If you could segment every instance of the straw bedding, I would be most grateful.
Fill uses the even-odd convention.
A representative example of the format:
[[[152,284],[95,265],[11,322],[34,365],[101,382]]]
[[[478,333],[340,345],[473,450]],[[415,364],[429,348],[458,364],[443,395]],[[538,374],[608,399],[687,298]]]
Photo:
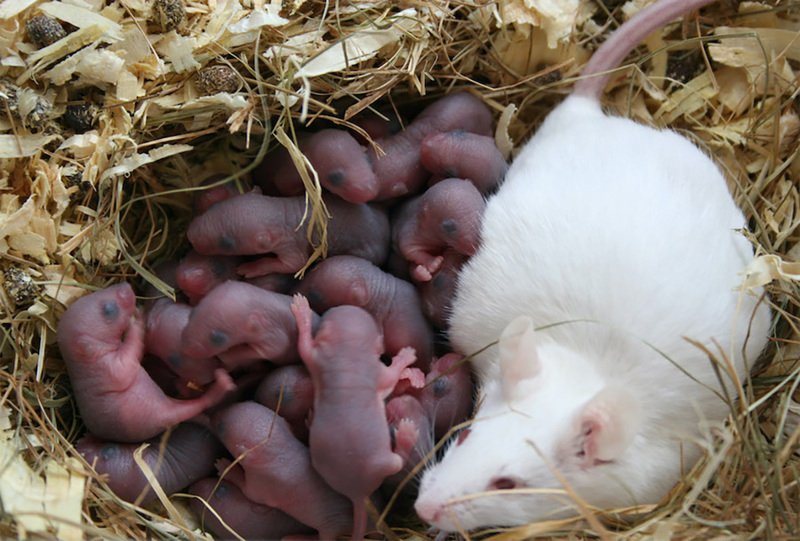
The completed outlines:
[[[151,281],[167,294],[173,293],[152,274],[154,265],[181,252],[195,185],[211,173],[232,173],[243,181],[268,149],[280,144],[295,152],[296,127],[346,126],[357,113],[374,109],[411,113],[445,93],[464,88],[483,98],[497,114],[497,146],[509,156],[567,91],[594,47],[643,2],[542,2],[535,0],[328,3],[306,0],[267,3],[256,0],[6,0],[0,4],[0,251],[3,336],[0,370],[0,535],[4,537],[109,538],[202,538],[185,497],[177,496],[144,510],[115,499],[71,447],[83,431],[55,343],[55,327],[66,306],[88,292],[124,280]],[[787,2],[724,2],[650,37],[616,75],[605,97],[609,106],[640,121],[681,131],[713,154],[727,174],[733,195],[748,215],[757,258],[742,276],[747,285],[766,285],[776,314],[772,343],[731,409],[730,422],[709,431],[706,457],[662,503],[630,523],[602,513],[589,520],[539,524],[492,534],[503,540],[552,535],[561,538],[800,538],[800,362],[798,227],[800,223],[800,119],[797,102],[800,61],[800,8]],[[384,534],[408,538],[425,536],[425,527],[404,512],[390,512]],[[310,207],[306,227],[325,230],[314,171],[305,170]]]

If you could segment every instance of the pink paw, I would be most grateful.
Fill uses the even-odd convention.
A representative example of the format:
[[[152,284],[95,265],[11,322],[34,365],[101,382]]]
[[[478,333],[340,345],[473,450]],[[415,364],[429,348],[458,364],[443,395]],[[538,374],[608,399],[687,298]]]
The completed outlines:
[[[402,458],[405,463],[419,440],[419,432],[414,422],[407,418],[399,420],[394,438],[395,442],[393,451]]]
[[[399,382],[398,380],[398,385],[402,382],[407,382],[409,387],[416,389],[420,389],[426,385],[426,376],[419,368],[413,367],[407,367],[401,372]]]
[[[418,264],[412,267],[411,272],[413,278],[420,282],[426,282],[431,280],[434,274],[440,270],[444,260],[443,256],[435,256],[425,263]]]

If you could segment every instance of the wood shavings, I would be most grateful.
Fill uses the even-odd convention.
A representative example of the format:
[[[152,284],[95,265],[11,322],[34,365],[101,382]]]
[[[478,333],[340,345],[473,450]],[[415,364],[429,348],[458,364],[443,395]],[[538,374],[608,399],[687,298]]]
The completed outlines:
[[[0,20],[4,20],[9,19],[18,15],[37,2],[39,0],[4,0],[4,2],[0,3]]]
[[[122,27],[116,22],[102,14],[85,7],[70,3],[53,1],[39,6],[39,9],[50,16],[68,23],[80,29],[92,27],[97,27],[102,30],[101,36],[106,40],[110,42],[116,41],[121,38]]]
[[[580,25],[592,16],[594,9],[591,4],[577,0],[568,0],[560,2],[553,2],[545,0],[511,0],[500,3],[500,18],[504,24],[529,25],[542,29],[546,36],[547,47],[553,49],[568,39],[576,25]]]
[[[800,60],[800,37],[798,33],[800,27],[796,29],[782,29],[733,27],[717,27],[714,31],[715,36],[720,36],[720,44],[709,44],[709,53],[717,62],[736,67],[759,67],[763,68],[765,57],[770,59],[780,55],[795,61]]]
[[[746,74],[745,70],[727,67],[723,67],[715,72],[715,77],[719,86],[719,90],[717,97],[722,104],[735,114],[739,115],[746,111],[752,105],[754,98],[751,85]]]
[[[103,265],[108,265],[116,261],[120,252],[120,248],[118,240],[111,229],[103,229],[88,237],[81,247],[79,253],[80,257],[85,261],[96,261]]]
[[[666,101],[660,107],[653,116],[663,122],[668,123],[672,122],[681,116],[691,116],[699,112],[702,113],[709,99],[713,97],[717,94],[717,88],[712,77],[708,72],[704,72],[677,91]]]
[[[756,258],[740,273],[746,277],[740,289],[749,290],[763,286],[777,279],[789,281],[796,281],[800,280],[800,263],[786,261],[774,254],[766,254]]]
[[[40,475],[31,469],[18,453],[18,449],[22,444],[8,422],[9,412],[5,406],[0,406],[0,411],[6,420],[3,424],[4,429],[0,434],[0,500],[4,513],[12,515],[22,531],[41,534],[52,533],[59,539],[70,541],[78,541],[83,539],[83,532],[80,526],[83,495],[86,478],[80,472],[80,465],[76,459],[67,459],[68,469],[61,465],[54,459],[46,459]]]
[[[138,153],[125,159],[118,165],[107,169],[100,178],[101,182],[114,177],[127,174],[144,165],[149,164],[174,155],[192,150],[191,145],[164,145],[145,153]]]
[[[42,134],[38,135],[32,134],[21,134],[17,135],[7,134],[0,134],[0,158],[20,158],[33,156],[40,152],[49,142],[55,139],[55,135],[50,135]]]
[[[61,40],[39,50],[28,58],[30,68],[24,75],[18,78],[18,82],[30,79],[47,66],[66,56],[76,52],[88,45],[96,47],[100,44],[99,41],[105,31],[103,26],[97,25],[93,25],[77,30]]]
[[[156,44],[156,49],[165,59],[171,66],[172,71],[176,73],[193,72],[202,66],[198,63],[194,56],[194,51],[197,45],[195,37],[186,37],[175,34],[168,36]]]
[[[279,27],[287,24],[291,21],[280,16],[273,6],[269,5],[264,9],[256,9],[248,15],[230,26],[229,31],[234,34],[247,34],[266,26],[273,27]]]
[[[403,11],[387,20],[385,29],[362,28],[358,32],[351,34],[340,41],[329,46],[321,52],[302,64],[300,68],[295,74],[296,79],[310,78],[338,71],[342,71],[371,58],[377,55],[380,50],[391,44],[397,44],[407,34],[418,35],[423,26],[417,21],[417,11],[412,8]]]
[[[88,293],[87,288],[79,287],[70,284],[78,283],[75,273],[75,268],[71,267],[65,270],[61,265],[50,265],[43,268],[43,272],[46,282],[43,286],[44,292],[47,296],[64,306],[69,306],[74,301]],[[47,310],[52,313],[52,307]]]
[[[98,43],[94,43],[74,54],[43,75],[57,85],[64,84],[77,74],[82,83],[88,84],[99,85],[106,83],[116,83],[124,67],[124,59],[116,53],[107,49],[97,49]]]
[[[517,110],[516,106],[510,103],[504,110],[498,122],[495,132],[495,144],[500,152],[506,160],[510,159],[514,146],[512,139],[508,131],[509,125]]]

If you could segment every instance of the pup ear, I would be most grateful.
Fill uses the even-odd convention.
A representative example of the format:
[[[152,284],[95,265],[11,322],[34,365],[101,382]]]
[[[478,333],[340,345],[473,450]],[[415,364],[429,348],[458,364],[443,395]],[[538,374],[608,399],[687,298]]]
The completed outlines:
[[[578,448],[577,455],[585,467],[590,467],[600,463],[614,460],[622,454],[632,442],[641,424],[642,419],[640,402],[629,390],[616,386],[607,386],[593,397],[583,408],[578,418]]]
[[[509,403],[514,401],[520,389],[519,383],[523,380],[530,379],[536,376],[540,370],[540,363],[537,355],[535,333],[532,320],[527,316],[520,316],[510,322],[503,331],[499,340],[499,362],[501,385],[504,399]]]

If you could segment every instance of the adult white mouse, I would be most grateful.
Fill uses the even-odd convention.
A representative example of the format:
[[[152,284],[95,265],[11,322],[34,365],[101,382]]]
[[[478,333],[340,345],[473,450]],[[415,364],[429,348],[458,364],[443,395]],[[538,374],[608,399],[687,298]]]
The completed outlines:
[[[658,503],[699,457],[702,451],[695,443],[705,423],[721,423],[729,411],[720,393],[721,384],[707,353],[684,338],[695,340],[731,365],[720,369],[725,386],[734,397],[733,378],[742,378],[766,343],[770,324],[770,309],[757,294],[737,292],[741,271],[753,258],[753,248],[740,231],[746,224],[714,162],[689,141],[671,131],[654,129],[602,113],[599,98],[608,76],[582,78],[566,101],[556,107],[513,162],[501,187],[488,201],[483,219],[480,248],[461,271],[450,320],[450,340],[459,353],[470,354],[500,340],[473,359],[483,395],[473,422],[422,477],[415,509],[421,518],[444,532],[488,526],[513,526],[578,513],[561,480],[589,504],[602,508]],[[593,75],[613,69],[647,34],[710,0],[661,0],[621,26],[595,54],[583,74]]]

